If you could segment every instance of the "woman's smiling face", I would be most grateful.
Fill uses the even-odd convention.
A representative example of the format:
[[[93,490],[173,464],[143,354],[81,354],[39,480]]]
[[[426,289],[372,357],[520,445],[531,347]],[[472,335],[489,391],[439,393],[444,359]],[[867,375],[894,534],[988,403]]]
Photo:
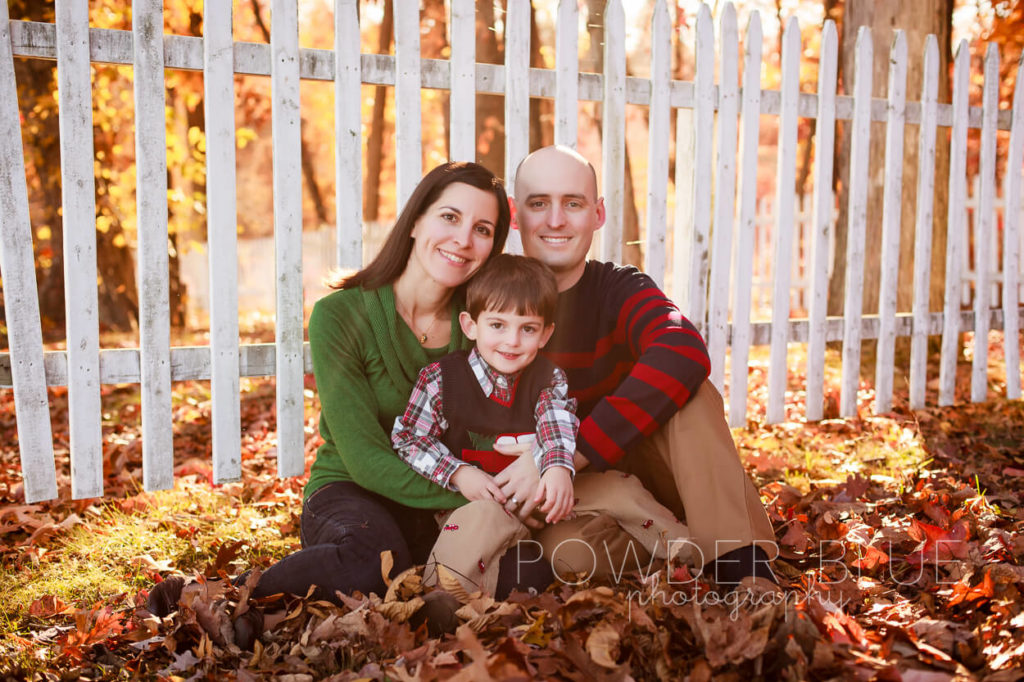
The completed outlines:
[[[447,186],[438,198],[417,220],[411,234],[415,241],[407,267],[414,267],[431,280],[451,289],[467,281],[486,261],[492,249],[498,213],[497,198],[493,193],[459,182]]]

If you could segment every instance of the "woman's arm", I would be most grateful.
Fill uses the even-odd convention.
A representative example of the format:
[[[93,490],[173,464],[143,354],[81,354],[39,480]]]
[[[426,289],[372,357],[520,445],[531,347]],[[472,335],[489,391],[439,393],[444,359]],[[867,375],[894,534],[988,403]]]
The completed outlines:
[[[369,323],[342,305],[328,305],[325,299],[317,303],[311,315],[309,329],[313,368],[322,409],[321,430],[328,447],[332,445],[352,480],[362,487],[403,504],[419,508],[454,508],[466,503],[465,498],[427,480],[408,467],[392,450],[389,433],[382,425],[382,421],[392,422],[393,416],[385,420],[375,392],[369,381],[360,346],[358,330]]]

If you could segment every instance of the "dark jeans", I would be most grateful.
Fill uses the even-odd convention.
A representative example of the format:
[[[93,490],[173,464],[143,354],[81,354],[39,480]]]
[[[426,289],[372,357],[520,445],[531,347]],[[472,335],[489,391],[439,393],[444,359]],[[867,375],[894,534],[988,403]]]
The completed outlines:
[[[288,593],[304,596],[312,585],[316,586],[313,598],[339,602],[334,592],[351,593],[357,590],[365,594],[375,592],[382,597],[387,590],[381,574],[380,552],[391,550],[393,561],[391,578],[413,565],[425,563],[439,532],[432,511],[407,507],[369,491],[354,483],[339,481],[322,486],[305,501],[301,517],[301,550],[279,561],[263,573],[253,593],[254,598],[280,593]],[[536,545],[524,544],[518,572],[516,552],[510,551],[502,558],[499,570],[498,595],[502,599],[514,588],[525,590],[532,586],[542,591],[552,582],[553,576],[547,563],[527,554]]]

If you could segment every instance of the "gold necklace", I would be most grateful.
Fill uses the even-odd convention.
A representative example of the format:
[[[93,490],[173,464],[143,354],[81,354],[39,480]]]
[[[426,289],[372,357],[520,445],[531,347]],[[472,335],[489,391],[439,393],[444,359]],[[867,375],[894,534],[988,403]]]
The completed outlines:
[[[406,320],[410,329],[417,338],[421,345],[425,345],[429,335],[437,322],[438,318],[436,313],[433,315],[431,323],[424,332],[420,333],[415,327],[414,318],[410,312],[406,313],[399,311],[400,315]]]

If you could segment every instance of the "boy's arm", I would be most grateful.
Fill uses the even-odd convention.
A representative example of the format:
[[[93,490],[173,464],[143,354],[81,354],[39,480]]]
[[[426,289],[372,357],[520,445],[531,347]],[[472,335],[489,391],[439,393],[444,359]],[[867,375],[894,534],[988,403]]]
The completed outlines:
[[[575,414],[576,400],[568,397],[568,383],[565,373],[557,366],[553,371],[550,385],[541,391],[535,409],[535,415],[537,427],[536,434],[537,438],[534,454],[539,473],[543,475],[550,467],[559,466],[568,469],[571,474],[575,473],[573,458],[576,447],[576,433],[580,422]]]
[[[393,447],[400,458],[416,471],[426,478],[453,491],[450,481],[452,475],[464,463],[457,459],[440,440],[448,426],[443,414],[441,372],[438,362],[422,368],[404,413],[396,418],[391,437]]]

